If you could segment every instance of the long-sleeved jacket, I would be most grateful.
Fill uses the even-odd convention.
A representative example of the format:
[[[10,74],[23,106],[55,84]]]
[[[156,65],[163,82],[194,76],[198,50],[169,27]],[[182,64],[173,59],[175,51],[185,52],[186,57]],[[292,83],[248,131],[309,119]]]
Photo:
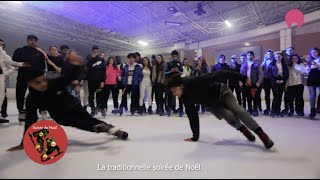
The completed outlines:
[[[7,76],[11,74],[15,71],[15,68],[12,66],[22,67],[23,63],[24,62],[16,62],[12,60],[10,56],[6,53],[6,51],[1,48],[0,49],[0,68],[2,72],[0,74],[5,74],[3,75]]]
[[[164,84],[165,80],[165,76],[164,63],[163,64],[159,64],[157,62],[155,66],[153,66],[152,72],[153,70],[152,75],[152,82],[157,83],[159,83]]]
[[[237,63],[235,63],[232,67],[230,64],[230,70],[236,72],[240,73],[241,65]],[[229,86],[234,86],[232,87],[239,86],[239,81],[236,80],[232,78],[229,80]]]
[[[181,62],[177,60],[173,60],[168,62],[167,62],[165,66],[165,72],[166,78],[170,78],[173,75],[179,73],[181,75],[183,72],[183,70]],[[173,68],[178,68],[178,72],[171,72],[172,67]]]
[[[264,78],[269,78],[268,75],[268,67],[273,60],[272,60],[265,58],[266,59],[262,62],[261,66],[264,73]]]
[[[296,64],[293,66],[288,68],[289,70],[289,75],[286,86],[292,86],[296,85],[303,84],[303,78],[306,71],[305,66],[302,64]]]
[[[320,58],[319,58],[315,60],[313,60],[314,65],[308,66],[307,72],[308,76],[307,82],[307,86],[319,86],[320,84]]]
[[[250,80],[251,78],[251,84],[254,85],[257,83],[262,84],[264,76],[263,73],[261,66],[256,62],[254,62],[251,66],[251,75]],[[241,74],[247,76],[248,60],[247,62],[242,64],[240,71]]]
[[[223,77],[227,77],[228,79],[233,78],[245,82],[247,79],[247,77],[236,72],[225,70],[221,71],[213,72],[214,73],[199,76],[195,77],[190,77],[184,78],[184,87],[183,94],[180,99],[185,106],[187,116],[188,116],[190,124],[193,134],[193,141],[197,141],[199,137],[199,118],[197,110],[195,107],[195,104],[203,104],[207,106],[211,106],[219,104],[219,102],[221,84],[217,81]]]
[[[219,63],[215,65],[214,65],[211,70],[211,72],[222,70],[230,70],[230,66],[226,63],[222,64],[223,63]]]
[[[135,88],[139,87],[141,82],[143,78],[142,68],[140,64],[136,63],[134,67],[132,78],[132,86]],[[128,84],[129,67],[129,65],[127,64],[123,67],[122,76],[122,83],[125,88]]]
[[[86,66],[87,70],[86,75],[86,77],[88,81],[97,82],[104,82],[106,74],[106,66],[105,61],[97,56],[96,58],[92,58],[87,61]]]
[[[74,97],[65,90],[67,86],[71,83],[71,81],[78,77],[84,66],[78,66],[70,64],[69,66],[64,66],[62,71],[65,72],[61,77],[54,79],[48,79],[48,89],[44,92],[40,92],[35,90],[30,87],[30,92],[27,97],[26,104],[26,109],[27,113],[26,118],[25,128],[24,132],[34,123],[38,120],[37,113],[37,108],[41,107],[45,108],[53,119],[59,119],[59,121],[65,121],[59,118],[63,118],[63,112],[68,111],[72,111],[75,104],[80,104],[80,102]],[[66,122],[69,119],[65,119]]]
[[[268,68],[268,76],[271,81],[271,83],[276,83],[277,80],[282,80],[286,83],[287,79],[288,81],[289,73],[288,67],[285,63],[281,63],[283,72],[283,76],[278,75],[278,68],[275,61],[271,62]]]
[[[18,74],[18,79],[25,79],[28,75],[28,70],[33,69],[40,70],[44,70],[45,68],[45,58],[44,54],[35,48],[34,47],[24,46],[24,47],[16,49],[14,52],[12,59],[13,61],[20,62],[26,62],[30,63],[31,67],[19,67]]]

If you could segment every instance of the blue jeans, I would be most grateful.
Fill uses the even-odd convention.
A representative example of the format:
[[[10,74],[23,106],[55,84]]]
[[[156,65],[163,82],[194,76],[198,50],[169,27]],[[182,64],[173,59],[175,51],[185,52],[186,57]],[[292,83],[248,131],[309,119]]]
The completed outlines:
[[[310,104],[311,108],[316,108],[316,103],[317,93],[316,89],[318,88],[320,92],[320,86],[308,86],[310,97]]]

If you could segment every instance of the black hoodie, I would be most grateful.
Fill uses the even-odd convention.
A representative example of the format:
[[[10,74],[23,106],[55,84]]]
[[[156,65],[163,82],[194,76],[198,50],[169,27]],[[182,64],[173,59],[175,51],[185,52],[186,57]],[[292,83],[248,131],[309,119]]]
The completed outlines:
[[[43,54],[35,48],[33,47],[28,46],[24,46],[24,47],[16,49],[14,52],[13,57],[13,61],[20,62],[26,62],[30,63],[31,67],[19,67],[18,74],[18,78],[16,79],[20,79],[25,80],[28,75],[27,71],[32,69],[37,70],[44,70],[45,68],[45,58]]]

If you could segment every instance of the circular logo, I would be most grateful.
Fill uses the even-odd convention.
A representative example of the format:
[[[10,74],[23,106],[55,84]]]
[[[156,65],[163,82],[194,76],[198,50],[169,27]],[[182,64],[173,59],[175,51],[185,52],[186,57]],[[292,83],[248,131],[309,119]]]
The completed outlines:
[[[68,143],[67,137],[65,132],[61,126],[55,122],[50,120],[42,120],[35,123],[29,127],[24,135],[23,144],[25,152],[31,160],[37,163],[42,164],[50,164],[54,163],[58,161],[63,157],[66,152]]]

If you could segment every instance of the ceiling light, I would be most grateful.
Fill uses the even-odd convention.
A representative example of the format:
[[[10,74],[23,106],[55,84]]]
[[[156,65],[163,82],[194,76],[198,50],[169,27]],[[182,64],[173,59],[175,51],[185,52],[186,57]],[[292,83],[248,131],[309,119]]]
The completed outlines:
[[[228,20],[225,20],[225,24],[228,25],[226,26],[230,28],[232,25]]]
[[[167,22],[167,21],[163,24],[168,25],[176,26],[180,26],[183,24],[179,22]]]
[[[167,10],[173,14],[178,12],[178,10],[173,6],[172,6],[167,9]]]
[[[138,43],[144,46],[147,46],[148,44],[149,43],[139,40]]]
[[[10,3],[15,4],[22,4],[22,1],[9,1]]]
[[[249,42],[245,42],[244,45],[246,46],[250,46],[250,43]]]

